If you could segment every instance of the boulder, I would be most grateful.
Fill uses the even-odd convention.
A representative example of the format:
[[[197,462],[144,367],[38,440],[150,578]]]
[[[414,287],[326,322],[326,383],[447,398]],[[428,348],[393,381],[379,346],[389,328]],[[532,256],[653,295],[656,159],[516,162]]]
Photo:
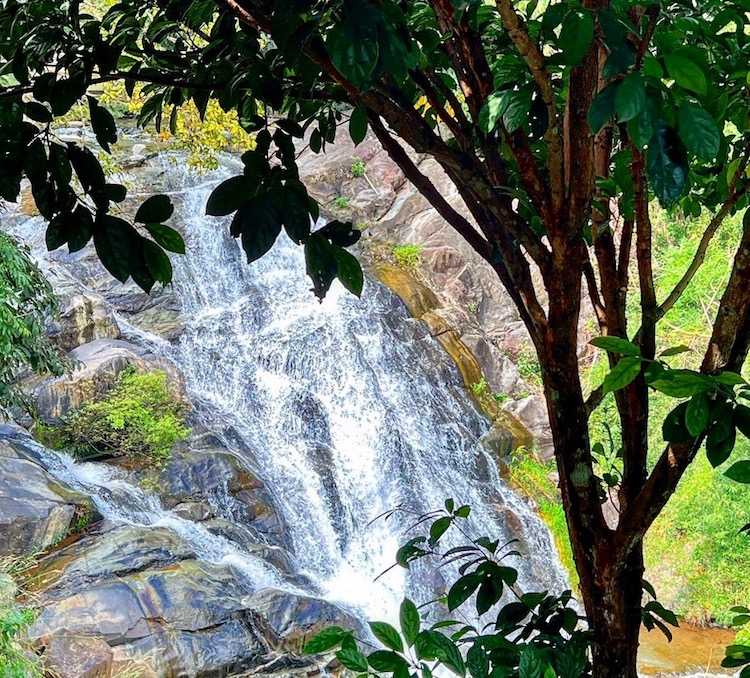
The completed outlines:
[[[255,593],[246,601],[249,607],[266,622],[277,638],[275,645],[276,649],[301,649],[307,639],[328,626],[336,625],[348,629],[360,630],[361,624],[355,617],[334,604],[321,599],[283,591],[267,587]]]
[[[89,637],[67,637],[57,636],[52,638],[45,651],[44,658],[45,667],[57,678],[110,678],[112,667],[112,649],[103,639]]]
[[[184,377],[171,361],[154,355],[145,349],[125,341],[114,339],[96,339],[77,348],[70,353],[71,358],[80,364],[72,374],[58,377],[35,377],[26,383],[26,387],[31,391],[36,404],[38,417],[46,424],[57,424],[63,414],[84,404],[100,393],[104,392],[110,388],[116,375],[130,365],[139,371],[162,370],[167,374],[168,384],[174,396],[181,400],[185,399]]]
[[[0,556],[18,556],[49,548],[65,536],[79,508],[85,505],[85,499],[69,488],[64,488],[57,482],[38,464],[26,455],[20,445],[12,440],[0,438],[0,464],[2,468],[0,475]]]
[[[57,321],[50,330],[50,335],[63,350],[68,351],[72,350],[83,344],[99,339],[118,339],[121,335],[113,310],[104,300],[101,296],[91,293],[86,292],[69,297]]]
[[[89,534],[42,559],[35,573],[35,587],[44,589],[41,598],[45,601],[58,600],[92,585],[146,569],[162,568],[196,556],[193,548],[176,533],[165,527],[146,527],[135,525],[120,525],[100,534]]]
[[[46,606],[28,633],[37,647],[51,647],[61,637],[66,642],[72,638],[99,639],[112,648],[114,665],[124,666],[140,660],[145,661],[149,669],[138,675],[175,676],[205,676],[224,675],[269,662],[270,644],[255,624],[250,604],[252,590],[246,580],[230,567],[187,560],[170,568],[146,571],[89,586],[66,598]]]

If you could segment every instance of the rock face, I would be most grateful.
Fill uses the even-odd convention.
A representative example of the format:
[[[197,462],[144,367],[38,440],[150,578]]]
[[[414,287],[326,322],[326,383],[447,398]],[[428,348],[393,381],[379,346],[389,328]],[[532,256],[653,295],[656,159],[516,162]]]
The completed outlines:
[[[423,321],[456,362],[468,387],[484,378],[490,391],[505,398],[499,423],[523,428],[517,444],[528,444],[532,437],[538,454],[544,458],[552,457],[553,451],[544,401],[539,389],[522,378],[515,364],[516,357],[530,353],[531,343],[523,324],[509,297],[491,267],[454,231],[405,178],[400,170],[371,137],[355,148],[347,139],[341,138],[320,157],[306,150],[300,158],[301,177],[312,193],[331,215],[360,222],[367,227],[361,241],[361,249],[372,273],[399,295],[415,316]],[[453,207],[466,215],[466,209],[453,184],[434,160],[412,156],[420,169]],[[392,246],[411,244],[419,247],[419,264],[416,270],[406,271],[389,264]],[[351,166],[354,157],[363,160],[367,173],[362,177],[352,177]],[[336,196],[349,197],[349,203],[344,210],[335,207]],[[499,417],[498,408],[490,407],[488,415]],[[539,283],[540,296],[544,300],[544,290]]]
[[[23,448],[12,439],[0,438],[0,464],[2,468],[0,475],[0,556],[20,556],[48,548],[56,543],[65,536],[78,510],[85,505],[85,498],[56,482],[24,452]]]

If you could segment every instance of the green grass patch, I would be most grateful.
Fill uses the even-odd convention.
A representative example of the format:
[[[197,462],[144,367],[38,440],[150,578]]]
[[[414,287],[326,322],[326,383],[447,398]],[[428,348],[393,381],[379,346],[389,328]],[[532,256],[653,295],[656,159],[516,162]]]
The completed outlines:
[[[392,252],[397,266],[406,270],[413,270],[417,268],[421,261],[421,246],[414,244],[405,244],[392,247]]]

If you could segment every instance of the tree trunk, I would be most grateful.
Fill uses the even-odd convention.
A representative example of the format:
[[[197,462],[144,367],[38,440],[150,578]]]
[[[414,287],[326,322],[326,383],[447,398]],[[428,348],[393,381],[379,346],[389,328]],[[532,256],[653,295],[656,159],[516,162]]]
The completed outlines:
[[[641,608],[643,565],[643,553],[640,544],[625,563],[613,562],[601,572],[593,591],[582,591],[587,614],[594,636],[593,655],[593,678],[637,678],[636,666],[641,622]]]

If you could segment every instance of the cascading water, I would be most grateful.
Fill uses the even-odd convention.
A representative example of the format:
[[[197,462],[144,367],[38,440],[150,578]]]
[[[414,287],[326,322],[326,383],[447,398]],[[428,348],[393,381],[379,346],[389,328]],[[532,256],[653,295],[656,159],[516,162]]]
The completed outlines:
[[[399,504],[417,514],[439,507],[449,496],[472,507],[471,529],[475,536],[486,535],[506,541],[519,537],[527,555],[514,564],[520,569],[519,585],[523,590],[566,589],[566,577],[554,554],[548,531],[527,506],[506,486],[478,440],[488,427],[459,385],[458,374],[436,342],[414,321],[390,290],[369,281],[360,300],[335,285],[322,304],[315,300],[304,272],[303,252],[282,235],[269,255],[249,266],[226,226],[204,216],[205,204],[214,182],[190,190],[180,208],[189,254],[175,261],[175,286],[182,301],[185,329],[175,347],[160,345],[182,368],[189,391],[215,425],[230,426],[255,457],[246,461],[257,468],[285,517],[298,570],[316,584],[325,597],[373,617],[392,618],[406,590],[416,599],[430,600],[434,582],[407,581],[402,570],[393,570],[375,583],[375,578],[393,563],[397,547],[402,543],[406,518],[370,521]]]

